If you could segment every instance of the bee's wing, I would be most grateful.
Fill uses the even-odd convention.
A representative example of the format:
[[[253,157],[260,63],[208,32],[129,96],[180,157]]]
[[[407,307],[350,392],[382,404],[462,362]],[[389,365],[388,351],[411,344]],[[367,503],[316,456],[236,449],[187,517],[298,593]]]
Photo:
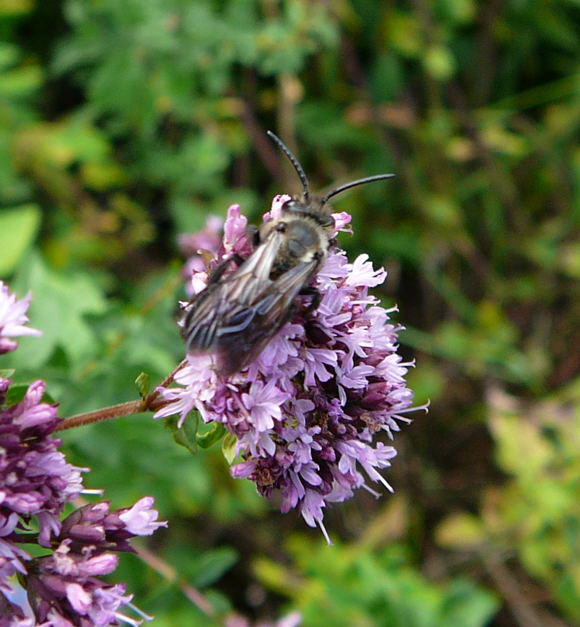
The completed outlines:
[[[283,237],[282,233],[276,230],[272,230],[264,242],[257,247],[253,252],[242,264],[227,280],[230,281],[235,281],[236,277],[248,274],[259,280],[269,280],[269,276],[274,262],[278,253]]]
[[[274,230],[262,245],[261,244],[239,268],[229,276],[215,283],[210,283],[207,288],[195,296],[187,306],[182,328],[182,335],[185,339],[187,352],[191,353],[208,352],[216,349],[219,341],[218,333],[241,333],[250,324],[253,314],[251,306],[273,282],[268,278],[280,246],[282,235]]]
[[[230,324],[221,326],[216,332],[218,339],[217,357],[221,372],[226,375],[232,374],[242,369],[260,354],[270,340],[292,316],[294,299],[306,284],[318,266],[318,261],[314,260],[298,264],[265,287],[259,296],[250,305],[240,305],[231,311]]]

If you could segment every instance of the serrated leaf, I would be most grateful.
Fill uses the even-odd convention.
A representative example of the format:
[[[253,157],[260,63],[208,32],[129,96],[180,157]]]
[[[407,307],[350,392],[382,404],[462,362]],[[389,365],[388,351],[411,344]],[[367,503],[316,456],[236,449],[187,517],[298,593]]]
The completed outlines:
[[[229,465],[232,464],[236,456],[235,446],[237,442],[237,437],[230,433],[227,433],[224,438],[222,444],[222,452],[225,458]]]
[[[149,373],[141,372],[136,379],[135,383],[141,398],[144,399],[148,396],[151,388],[150,378]]]
[[[40,223],[40,210],[36,205],[28,204],[18,207],[0,210],[0,276],[11,274],[24,253],[35,237]]]
[[[226,434],[226,430],[224,426],[220,423],[214,423],[209,430],[201,434],[197,433],[197,442],[200,447],[206,449],[210,447],[221,439]]]
[[[48,360],[56,348],[60,347],[73,364],[84,362],[94,354],[98,347],[92,326],[85,318],[86,314],[103,314],[107,307],[106,302],[101,290],[89,275],[78,273],[55,273],[36,252],[28,256],[17,277],[15,288],[21,292],[31,291],[33,296],[29,311],[31,326],[42,330],[43,335],[30,342],[24,337],[12,359],[16,366],[29,367],[32,362],[39,367]]]
[[[197,435],[197,430],[199,423],[199,414],[196,412],[190,412],[186,417],[181,426],[182,427],[178,427],[179,417],[175,416],[171,416],[165,419],[165,426],[172,431],[175,442],[186,449],[193,454],[197,454],[198,450]]]

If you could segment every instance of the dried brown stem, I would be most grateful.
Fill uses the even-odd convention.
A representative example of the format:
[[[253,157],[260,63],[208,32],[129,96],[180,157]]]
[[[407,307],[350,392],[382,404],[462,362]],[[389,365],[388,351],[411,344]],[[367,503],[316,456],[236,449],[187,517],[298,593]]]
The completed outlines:
[[[266,131],[260,124],[255,111],[255,107],[252,101],[246,97],[243,101],[243,106],[241,116],[241,120],[247,133],[252,139],[252,145],[254,146],[264,165],[272,176],[277,179],[280,175],[281,169],[279,162],[279,157],[276,149],[266,135]]]
[[[200,592],[189,584],[182,578],[179,575],[175,568],[158,556],[143,547],[136,547],[137,554],[142,561],[161,575],[167,581],[176,583],[184,595],[201,611],[208,616],[216,616],[216,611],[214,608]]]
[[[543,627],[545,623],[542,618],[523,593],[519,583],[500,559],[495,555],[487,553],[482,553],[481,556],[487,571],[509,606],[512,613],[517,624],[523,627]]]
[[[299,101],[301,97],[302,87],[295,74],[287,73],[283,73],[278,78],[278,92],[277,125],[276,131],[294,154],[299,153],[296,141],[295,116],[296,105]],[[287,159],[282,158],[282,172],[283,178],[282,183],[284,190],[296,189],[296,175],[293,167]]]

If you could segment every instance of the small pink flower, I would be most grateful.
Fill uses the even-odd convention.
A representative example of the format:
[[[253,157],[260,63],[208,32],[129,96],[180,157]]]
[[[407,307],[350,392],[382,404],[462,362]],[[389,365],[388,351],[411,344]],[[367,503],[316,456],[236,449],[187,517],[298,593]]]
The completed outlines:
[[[151,535],[160,527],[167,527],[167,522],[163,521],[157,522],[158,512],[152,508],[155,500],[151,497],[143,497],[132,507],[119,515],[119,517],[125,524],[128,531],[133,534],[138,536]]]
[[[29,335],[41,335],[41,331],[25,326],[28,321],[27,312],[31,298],[30,294],[18,301],[15,294],[10,293],[7,285],[0,281],[0,354],[6,353],[16,349],[18,344],[10,338],[15,337]]]
[[[255,381],[251,386],[248,393],[243,393],[241,397],[244,406],[249,413],[249,420],[255,427],[259,431],[266,431],[273,428],[275,420],[280,420],[282,416],[281,407],[282,403],[288,399],[289,395],[279,390],[276,386],[274,380],[265,384],[261,381]]]

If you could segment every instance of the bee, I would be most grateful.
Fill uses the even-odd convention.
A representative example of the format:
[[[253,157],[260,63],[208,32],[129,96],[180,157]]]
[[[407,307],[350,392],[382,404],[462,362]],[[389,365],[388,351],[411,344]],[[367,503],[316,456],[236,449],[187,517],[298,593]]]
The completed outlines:
[[[311,301],[305,312],[315,311],[322,296],[309,284],[326,259],[328,251],[334,244],[334,221],[328,201],[340,193],[355,186],[392,177],[394,174],[381,174],[353,181],[338,187],[323,196],[312,195],[308,180],[299,162],[286,145],[272,131],[267,134],[281,149],[294,167],[303,187],[302,194],[293,196],[282,205],[280,217],[263,223],[254,233],[254,250],[245,260],[234,256],[223,261],[213,272],[206,287],[185,306],[181,326],[181,332],[188,354],[212,353],[216,359],[216,370],[226,377],[241,370],[258,357],[271,339],[290,319],[297,309],[296,300],[299,295],[311,296]],[[229,274],[225,274],[234,262],[238,267]]]

